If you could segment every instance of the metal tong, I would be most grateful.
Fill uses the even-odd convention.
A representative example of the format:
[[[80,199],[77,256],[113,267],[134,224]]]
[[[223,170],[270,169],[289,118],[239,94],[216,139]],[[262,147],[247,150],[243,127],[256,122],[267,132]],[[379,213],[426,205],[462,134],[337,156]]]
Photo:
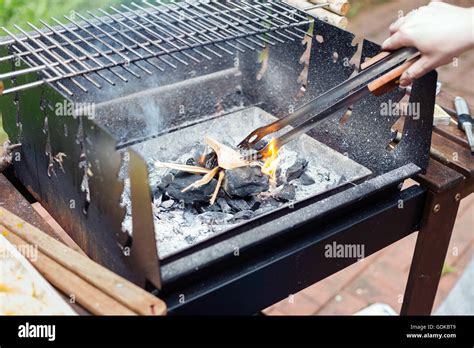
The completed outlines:
[[[315,127],[319,122],[343,108],[347,108],[366,95],[373,94],[379,96],[391,90],[398,85],[400,76],[419,58],[420,53],[414,48],[408,47],[392,52],[382,52],[361,65],[361,72],[338,85],[300,107],[292,113],[266,126],[258,128],[249,134],[237,147],[251,151],[250,156],[260,158],[265,158],[275,146],[280,147],[293,140]],[[293,123],[298,124],[287,132],[276,137],[264,147],[259,149],[259,142],[268,135],[276,132]]]

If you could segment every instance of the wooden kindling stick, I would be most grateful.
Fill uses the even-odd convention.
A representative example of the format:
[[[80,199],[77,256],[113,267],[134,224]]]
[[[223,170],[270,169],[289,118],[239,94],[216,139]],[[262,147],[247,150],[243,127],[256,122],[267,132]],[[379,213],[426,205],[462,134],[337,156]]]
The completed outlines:
[[[112,298],[99,289],[92,285],[40,251],[35,256],[26,253],[24,255],[43,276],[56,288],[71,298],[74,298],[74,302],[79,304],[91,313],[95,315],[136,315],[136,313]],[[14,234],[9,232],[4,226],[0,225],[0,229],[5,230],[4,237],[15,246],[19,247],[30,244]]]
[[[287,3],[304,11],[308,14],[321,20],[338,27],[344,29],[348,26],[348,21],[346,17],[342,16],[331,11],[325,8],[312,8],[315,4],[309,2],[305,0],[286,0]],[[322,3],[326,3],[329,1],[322,1]]]
[[[350,9],[350,5],[348,0],[309,0],[311,3],[316,4],[328,4],[323,7],[323,8],[328,10],[341,16],[346,16],[348,13]]]
[[[373,81],[368,84],[368,88],[374,95],[379,96],[391,90],[399,84],[399,80],[405,71],[410,67],[421,57],[419,53],[408,60],[402,64],[380,77]],[[380,55],[384,54],[383,51]]]
[[[84,284],[79,278],[102,292],[132,312],[142,315],[165,315],[167,311],[166,304],[160,299],[154,296],[141,288],[77,252],[51,237],[7,210],[0,207],[0,225],[3,225],[7,231],[7,237],[9,231],[21,240],[38,247],[39,251],[48,258],[43,258],[42,264],[45,270],[49,264],[59,270],[65,269],[69,272],[63,274],[66,275],[74,274],[76,277],[67,278],[72,279],[78,284]],[[52,277],[50,282],[54,283],[67,282],[67,279],[63,279]],[[48,276],[52,273],[44,271],[45,276],[49,281]],[[114,302],[109,301],[106,306],[113,306]],[[87,287],[87,290],[97,294],[92,288]],[[51,260],[60,266],[50,264]],[[116,310],[125,312],[124,308]]]

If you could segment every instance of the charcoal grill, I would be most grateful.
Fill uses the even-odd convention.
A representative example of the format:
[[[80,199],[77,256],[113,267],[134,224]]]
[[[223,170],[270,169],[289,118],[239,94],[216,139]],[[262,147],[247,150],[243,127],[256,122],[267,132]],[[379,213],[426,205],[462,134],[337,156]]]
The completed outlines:
[[[401,182],[425,170],[428,162],[437,73],[431,73],[414,82],[409,101],[420,106],[418,119],[406,118],[395,149],[388,147],[398,136],[391,128],[398,118],[380,115],[380,105],[396,103],[404,97],[406,91],[396,90],[379,97],[369,96],[354,104],[348,121],[344,111],[334,114],[307,134],[370,170],[370,175],[273,211],[165,258],[157,256],[147,164],[150,153],[143,144],[184,128],[256,106],[272,115],[283,116],[350,77],[364,60],[379,53],[381,47],[365,39],[356,45],[355,35],[313,18],[281,1],[189,1],[169,4],[147,1],[82,14],[74,13],[63,20],[52,19],[54,26],[42,21],[42,29],[30,24],[28,31],[17,26],[18,34],[3,28],[7,36],[0,40],[0,78],[3,92],[0,101],[4,127],[12,141],[21,143],[14,169],[15,174],[30,192],[93,259],[133,281],[157,290],[166,300],[172,312],[252,313],[345,267],[357,260],[335,261],[331,267],[317,268],[323,261],[323,245],[335,240],[341,243],[361,239],[364,231],[382,228],[364,243],[367,255],[416,230],[425,190],[417,187],[401,191]],[[133,221],[133,239],[121,231],[121,224],[126,212],[120,204],[125,178],[129,178]],[[397,208],[401,200],[405,202],[403,211]],[[300,59],[309,54],[309,65]]]

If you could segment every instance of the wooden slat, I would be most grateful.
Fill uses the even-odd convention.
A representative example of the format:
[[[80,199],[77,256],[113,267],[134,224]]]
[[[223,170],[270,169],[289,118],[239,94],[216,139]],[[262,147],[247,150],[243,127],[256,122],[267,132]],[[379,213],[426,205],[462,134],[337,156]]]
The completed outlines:
[[[440,192],[445,191],[460,184],[464,180],[463,176],[454,170],[435,160],[431,157],[426,173],[418,175],[415,180],[427,187],[434,192]]]
[[[69,270],[53,260],[39,250],[34,259],[27,252],[24,256],[31,261],[35,268],[56,288],[68,296],[68,300],[73,296],[75,302],[79,304],[91,313],[97,315],[137,315],[132,311],[126,307]],[[7,233],[4,233],[5,238],[14,245],[18,246],[28,244],[27,242],[7,230]],[[0,228],[5,229],[1,224]]]
[[[461,146],[435,132],[432,134],[432,147],[438,154],[434,158],[446,163],[446,165],[464,175],[468,179],[472,180],[474,176],[474,156],[470,154],[470,150],[466,147]]]
[[[73,249],[80,253],[85,254],[73,240],[66,234],[60,234],[47,223],[28,201],[8,180],[4,175],[0,173],[0,206],[10,211],[24,220],[43,231],[54,238],[61,241]]]
[[[7,210],[0,208],[0,223],[10,231],[29,243],[37,246],[43,253],[107,294],[130,309],[142,315],[163,315],[167,313],[166,305],[163,301],[130,282],[68,247],[44,233],[35,227],[27,223]]]

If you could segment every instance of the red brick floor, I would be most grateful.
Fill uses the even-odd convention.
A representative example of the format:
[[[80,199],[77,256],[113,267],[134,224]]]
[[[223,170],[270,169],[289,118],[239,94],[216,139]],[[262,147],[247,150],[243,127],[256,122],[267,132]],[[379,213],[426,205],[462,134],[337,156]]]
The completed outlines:
[[[309,287],[266,309],[264,314],[271,315],[294,315],[317,314],[325,315],[346,314],[352,314],[373,303],[380,302],[388,304],[396,311],[400,311],[409,270],[416,240],[416,232],[398,242],[335,274],[314,285]],[[474,242],[474,235],[472,227],[474,223],[474,194],[462,201],[454,229],[445,264],[449,266],[450,272],[445,273],[441,279],[435,303],[435,310],[450,291],[472,257]]]
[[[352,314],[376,302],[388,303],[396,312],[400,310],[416,239],[415,233],[351,266],[314,285],[307,288],[270,307],[264,311],[268,315],[295,315],[316,314],[321,315]],[[473,256],[474,236],[474,194],[461,202],[445,264],[446,271],[441,279],[435,303],[434,310],[440,305],[454,285]],[[381,43],[388,34],[388,25],[397,18],[398,10],[405,13],[428,2],[421,0],[412,1],[391,1],[365,11],[351,19],[348,30],[376,42]],[[446,90],[453,94],[460,94],[474,104],[474,54],[470,52],[460,57],[458,67],[450,65],[439,69],[439,78]],[[472,0],[454,0],[449,2],[472,7]]]

